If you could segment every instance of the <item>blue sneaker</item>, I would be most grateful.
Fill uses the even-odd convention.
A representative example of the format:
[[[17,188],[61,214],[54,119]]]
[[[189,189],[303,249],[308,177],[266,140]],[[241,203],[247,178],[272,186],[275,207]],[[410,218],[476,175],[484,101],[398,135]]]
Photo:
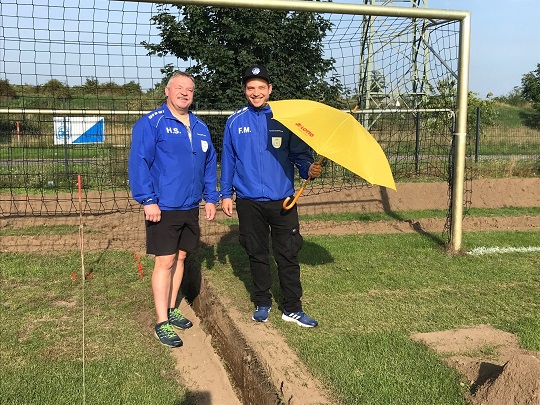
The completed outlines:
[[[267,322],[271,308],[271,306],[257,306],[255,311],[252,317],[253,320],[259,322]]]
[[[155,326],[155,335],[158,340],[164,345],[173,348],[182,346],[183,342],[175,332],[172,326],[169,322],[164,322]]]
[[[299,326],[306,327],[315,327],[319,324],[317,321],[309,316],[305,313],[301,311],[297,312],[288,312],[284,310],[282,315],[282,319],[289,322],[296,322]]]
[[[174,309],[169,309],[168,315],[168,319],[171,325],[177,328],[183,329],[187,329],[193,326],[192,322],[188,319],[184,317],[180,310],[177,308],[172,308]]]

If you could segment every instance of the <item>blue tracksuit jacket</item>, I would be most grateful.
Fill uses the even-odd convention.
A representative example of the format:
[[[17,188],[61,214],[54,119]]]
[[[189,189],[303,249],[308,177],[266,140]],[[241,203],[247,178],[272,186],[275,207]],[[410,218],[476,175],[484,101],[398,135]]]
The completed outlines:
[[[259,110],[250,105],[232,114],[226,122],[223,141],[221,175],[221,193],[223,198],[231,198],[235,191],[238,198],[262,201],[275,201],[283,199],[294,194],[294,167],[297,166],[301,177],[305,179],[308,177],[308,169],[313,160],[309,147],[298,137],[277,121],[272,119],[272,112],[268,104]]]
[[[188,210],[197,207],[203,197],[206,202],[215,203],[219,202],[219,193],[217,189],[217,177],[216,154],[207,125],[191,112],[189,112],[192,135],[192,141],[190,142],[186,126],[173,116],[167,105],[162,106],[139,119],[133,127],[131,147],[128,164],[128,175],[133,198],[142,205],[157,203],[162,210]]]

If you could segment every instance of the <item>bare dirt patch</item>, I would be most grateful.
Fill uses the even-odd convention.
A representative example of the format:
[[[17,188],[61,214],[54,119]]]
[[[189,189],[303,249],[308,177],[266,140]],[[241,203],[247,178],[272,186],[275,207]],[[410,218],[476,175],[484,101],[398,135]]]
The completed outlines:
[[[540,404],[540,352],[527,351],[519,348],[519,342],[515,335],[493,328],[487,324],[474,327],[428,333],[413,334],[412,338],[423,343],[442,356],[448,365],[458,370],[464,377],[464,383],[471,387],[467,398],[472,404],[483,405],[499,405],[503,404],[522,405],[534,405]]]
[[[445,219],[429,218],[418,220],[393,215],[401,211],[434,209],[447,210],[449,202],[447,183],[399,183],[397,187],[397,192],[379,187],[369,187],[318,194],[309,191],[299,199],[299,214],[306,215],[325,213],[358,212],[385,212],[396,217],[393,221],[336,223],[311,221],[302,225],[302,234],[327,234],[444,232]],[[84,214],[83,219],[85,231],[84,250],[129,250],[144,254],[144,223],[142,213],[127,210],[129,204],[123,200],[119,202],[112,197],[89,195],[83,205],[91,212],[99,207],[117,206],[123,202],[122,207],[126,208],[125,212],[101,215]],[[471,198],[473,208],[528,207],[540,207],[540,178],[521,179],[487,179],[473,181]],[[14,214],[28,211],[29,199],[10,200],[10,196],[0,195],[1,212],[5,215],[0,217],[0,228],[11,229],[57,225],[79,226],[80,219],[78,215],[64,216],[45,215],[41,216],[31,215],[21,216]],[[69,235],[3,236],[0,245],[0,251],[25,252],[47,252],[77,250],[79,246],[78,237]],[[540,217],[531,216],[474,218],[465,216],[463,220],[463,231],[484,230],[531,230],[540,228]],[[202,242],[213,245],[226,235],[233,236],[238,227],[224,225],[225,216],[219,209],[215,222],[201,221]],[[57,198],[52,194],[49,201],[44,197],[38,202],[32,202],[33,209],[47,207],[47,212],[68,211],[73,203],[68,196]],[[68,206],[58,208],[63,204]]]

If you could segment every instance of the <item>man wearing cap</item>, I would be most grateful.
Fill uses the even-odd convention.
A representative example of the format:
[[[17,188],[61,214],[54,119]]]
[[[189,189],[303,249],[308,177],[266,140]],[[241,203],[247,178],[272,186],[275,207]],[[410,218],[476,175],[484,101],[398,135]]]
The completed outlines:
[[[244,70],[242,77],[243,90],[249,104],[232,114],[226,122],[223,141],[221,175],[222,211],[231,218],[233,211],[233,194],[236,194],[236,208],[238,213],[240,233],[239,240],[248,255],[253,282],[252,298],[256,307],[252,320],[266,323],[272,304],[272,295],[270,291],[272,284],[269,254],[270,236],[272,243],[273,255],[277,265],[282,297],[282,319],[306,327],[315,327],[319,323],[303,311],[301,299],[302,291],[298,254],[303,244],[296,205],[291,210],[284,210],[282,206],[284,199],[294,194],[295,165],[303,179],[319,177],[322,169],[314,160],[308,146],[279,122],[272,119],[272,112],[268,103],[272,88],[266,66],[254,65]]]

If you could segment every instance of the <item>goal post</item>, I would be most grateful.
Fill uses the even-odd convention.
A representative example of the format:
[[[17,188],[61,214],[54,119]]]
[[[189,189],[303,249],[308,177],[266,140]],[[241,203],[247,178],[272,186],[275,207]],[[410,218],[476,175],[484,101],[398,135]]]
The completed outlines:
[[[452,195],[451,208],[452,216],[450,238],[450,246],[454,252],[461,250],[462,244],[462,227],[465,175],[466,138],[469,80],[470,48],[470,14],[466,13],[460,21],[459,63],[458,70],[457,103],[457,119],[456,132],[454,133],[455,145],[454,153],[455,157],[455,161],[452,185]]]
[[[470,12],[466,11],[417,8],[347,4],[286,0],[270,0],[262,2],[255,0],[169,0],[158,2],[165,4],[209,6],[216,7],[230,7],[324,13],[400,17],[459,21],[459,38],[457,84],[457,114],[453,144],[454,162],[451,187],[451,202],[450,237],[449,244],[452,251],[457,252],[462,248],[462,227],[464,192],[466,146],[467,106],[469,83],[470,40]],[[150,0],[141,0],[145,2],[155,2]]]

